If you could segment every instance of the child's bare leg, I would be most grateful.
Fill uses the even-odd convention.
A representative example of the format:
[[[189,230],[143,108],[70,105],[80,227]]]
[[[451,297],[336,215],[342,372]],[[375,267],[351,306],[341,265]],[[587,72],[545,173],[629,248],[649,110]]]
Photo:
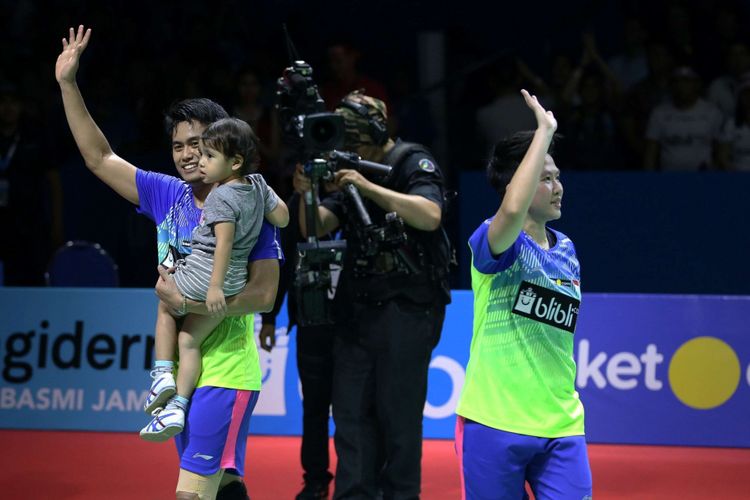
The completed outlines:
[[[179,356],[180,363],[177,382],[178,394],[171,396],[162,410],[154,413],[154,418],[139,432],[142,438],[151,441],[163,441],[182,431],[184,427],[189,401],[201,372],[201,354],[200,347],[202,343],[221,322],[221,318],[213,318],[209,316],[193,315],[188,315],[183,322],[178,338]]]
[[[144,411],[150,415],[157,407],[163,407],[167,400],[175,394],[176,386],[173,375],[177,338],[177,319],[173,317],[172,312],[161,300],[158,307],[155,334],[155,358],[154,365],[151,375],[153,379],[144,404]]]
[[[174,360],[177,344],[177,319],[172,315],[172,311],[164,302],[160,301],[158,306],[155,333],[155,360],[170,361]]]
[[[201,372],[201,354],[200,347],[203,342],[221,322],[223,318],[214,318],[210,316],[190,314],[185,319],[178,335],[179,358],[180,364],[177,381],[177,392],[179,396],[189,399],[194,390]]]

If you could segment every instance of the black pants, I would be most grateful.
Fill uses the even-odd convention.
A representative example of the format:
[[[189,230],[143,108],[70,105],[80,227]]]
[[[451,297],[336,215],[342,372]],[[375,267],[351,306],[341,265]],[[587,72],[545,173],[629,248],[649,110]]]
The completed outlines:
[[[329,417],[332,395],[333,367],[333,348],[334,330],[329,326],[298,327],[297,326],[297,365],[303,392],[303,430],[301,452],[301,461],[304,472],[304,479],[306,483],[328,482],[331,478],[329,467]]]
[[[335,362],[333,400],[333,415],[336,426],[335,443],[338,460],[336,474],[334,498],[376,498],[380,494],[386,499],[419,499],[421,475],[422,423],[427,384],[427,373],[432,351],[439,339],[444,317],[445,306],[419,305],[406,301],[394,300],[380,305],[355,304],[353,311],[354,322],[339,330],[335,343]]]

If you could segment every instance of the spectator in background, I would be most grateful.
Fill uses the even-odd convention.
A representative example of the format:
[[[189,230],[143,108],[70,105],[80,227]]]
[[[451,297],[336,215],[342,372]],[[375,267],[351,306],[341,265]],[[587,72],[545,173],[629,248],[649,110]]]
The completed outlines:
[[[678,170],[693,171],[709,169],[715,167],[715,146],[719,139],[724,121],[723,116],[716,106],[701,98],[701,82],[697,73],[691,67],[683,66],[676,69],[673,75],[671,85],[671,102],[657,106],[650,115],[646,133],[645,165],[648,170],[658,169],[666,171],[674,171]]]
[[[696,44],[693,33],[690,12],[686,6],[676,2],[669,5],[666,14],[662,29],[664,32],[666,42],[671,51],[674,55],[679,66],[686,66],[695,67],[696,61]]]
[[[579,103],[579,98],[576,92],[576,82],[573,81],[575,66],[573,59],[570,55],[561,53],[553,56],[550,66],[551,70],[549,84],[529,72],[525,64],[521,64],[519,68],[524,78],[537,95],[541,96],[545,106],[554,110],[560,120],[564,119],[572,106]]]
[[[516,61],[516,67],[522,78],[522,83],[530,88],[536,93],[545,97],[549,104],[556,104],[558,95],[553,91],[557,90],[552,88],[546,83],[542,77],[537,74],[528,66],[524,60],[519,57]],[[562,68],[567,68],[567,76],[562,79],[567,84],[572,73],[572,64],[566,56],[562,56],[556,60],[563,62]]]
[[[607,103],[618,100],[621,94],[622,85],[611,69],[603,59],[599,52],[593,35],[585,34],[582,38],[582,53],[578,67],[574,67],[571,58],[566,55],[558,54],[553,58],[552,71],[552,85],[548,86],[538,78],[532,78],[524,68],[523,73],[527,75],[526,80],[544,96],[549,96],[544,104],[550,109],[554,109],[558,120],[566,121],[572,109],[581,105],[580,84],[584,73],[598,72],[604,79],[601,83],[604,92],[601,97]],[[526,128],[533,128],[533,123]]]
[[[214,52],[203,61],[210,61],[210,63],[203,62],[202,75],[201,75],[205,90],[211,94],[217,102],[224,103],[228,106],[233,102],[237,91],[236,84],[236,71],[239,65],[235,64],[233,59],[227,53],[221,53],[227,51],[232,52],[231,44],[225,40],[222,42],[218,42]]]
[[[349,93],[356,90],[364,89],[366,94],[384,102],[389,110],[390,105],[385,88],[381,83],[359,72],[358,65],[361,55],[360,51],[351,44],[343,41],[333,44],[327,49],[329,78],[320,88],[320,94],[329,110],[333,111],[340,101]]]
[[[264,176],[268,183],[277,193],[281,199],[286,199],[291,192],[291,172],[285,177],[278,167],[280,148],[280,133],[277,113],[262,102],[262,87],[259,72],[254,68],[248,66],[239,70],[235,78],[236,94],[235,104],[232,110],[232,115],[248,123],[256,133],[259,139],[260,164],[259,171]]]
[[[5,243],[0,246],[0,262],[2,262],[4,279],[0,283],[10,286],[40,286],[44,284],[44,273],[54,248],[63,243],[62,204],[62,192],[59,174],[54,157],[49,157],[50,152],[40,132],[42,128],[25,120],[25,103],[17,86],[10,82],[0,82],[0,226],[7,237]]]
[[[639,18],[631,17],[625,20],[623,38],[624,42],[623,51],[609,59],[608,65],[619,82],[622,88],[625,92],[639,82],[646,78],[648,74],[648,64],[646,47],[646,43],[648,38],[647,33]]]
[[[739,85],[741,76],[750,69],[750,50],[745,42],[736,42],[726,47],[724,55],[724,74],[713,80],[709,86],[707,94],[708,100],[717,106],[722,112],[727,120],[734,118],[737,99],[737,89]]]
[[[566,134],[566,140],[560,151],[561,161],[581,170],[609,170],[622,168],[622,160],[614,118],[607,109],[604,99],[605,90],[601,74],[596,71],[587,71],[583,76],[579,86],[580,104],[573,109],[565,124]]]
[[[670,98],[669,86],[674,67],[674,58],[664,43],[655,42],[650,44],[647,51],[649,72],[646,78],[632,87],[625,97],[622,111],[620,128],[626,149],[625,154],[626,163],[642,167],[646,146],[645,136],[647,123],[652,110],[661,104],[669,102]]]
[[[488,78],[488,83],[494,97],[490,103],[478,109],[476,113],[477,130],[484,141],[484,150],[488,149],[491,145],[517,131],[531,128],[536,124],[534,116],[517,90],[521,86],[522,78],[516,61],[510,57],[500,59],[494,67]]]
[[[720,165],[725,166],[732,170],[750,171],[750,74],[747,74],[737,89],[737,102],[735,116],[726,121],[723,134],[723,142],[719,144],[719,153]]]
[[[602,76],[601,87],[604,92],[603,99],[608,103],[614,102],[618,101],[622,93],[622,84],[604,60],[599,52],[596,41],[593,35],[589,33],[582,36],[582,55],[579,65],[572,73],[571,78],[567,84],[566,93],[569,97],[569,102],[573,102],[571,97],[575,95],[580,99],[580,83],[582,78],[585,73],[594,71]]]
[[[389,132],[391,136],[397,136],[405,140],[419,143],[430,147],[438,134],[428,102],[424,95],[415,93],[414,85],[406,68],[398,68],[392,74],[392,79],[389,87],[392,91],[393,107],[389,117]]]
[[[702,34],[699,48],[700,67],[707,75],[716,76],[725,69],[725,59],[718,56],[725,54],[732,45],[741,41],[741,26],[744,22],[741,12],[735,6],[727,2],[716,5],[712,2],[706,5],[708,11],[700,13],[706,21],[711,17],[711,22],[703,22],[701,26],[706,31]]]
[[[608,110],[616,105],[620,98],[622,85],[599,53],[595,39],[592,34],[585,34],[582,38],[582,54],[579,66],[572,71],[562,96],[566,103],[564,107],[567,111],[558,118],[570,132],[569,139],[560,152],[561,159],[579,168],[588,170],[615,169],[622,166],[616,127],[614,119]]]

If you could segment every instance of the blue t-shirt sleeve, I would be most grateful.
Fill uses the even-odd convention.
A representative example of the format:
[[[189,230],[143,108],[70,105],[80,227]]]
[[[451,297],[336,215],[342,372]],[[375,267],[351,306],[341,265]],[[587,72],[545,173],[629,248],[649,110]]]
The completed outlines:
[[[469,240],[469,244],[472,254],[472,265],[480,272],[484,274],[495,274],[507,270],[515,261],[518,256],[522,242],[520,234],[511,247],[501,254],[496,256],[493,256],[488,239],[488,231],[491,219],[488,219],[479,226],[472,235]]]
[[[282,251],[280,242],[279,229],[266,221],[263,221],[258,239],[251,252],[248,259],[250,262],[258,260],[269,259],[276,259],[281,261],[281,265],[284,261],[284,256]]]
[[[161,222],[180,195],[181,190],[185,189],[184,183],[177,178],[154,172],[138,169],[136,172],[136,185],[139,197],[139,206],[136,208],[137,212],[145,215],[157,223]]]

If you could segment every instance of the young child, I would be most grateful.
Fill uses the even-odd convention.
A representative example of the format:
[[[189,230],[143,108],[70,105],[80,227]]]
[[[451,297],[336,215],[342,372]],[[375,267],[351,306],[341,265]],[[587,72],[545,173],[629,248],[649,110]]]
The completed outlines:
[[[205,200],[201,222],[192,233],[191,254],[176,263],[173,276],[176,285],[186,300],[204,301],[211,315],[186,315],[177,335],[177,317],[185,316],[185,307],[180,311],[173,311],[160,302],[156,328],[156,343],[178,344],[180,361],[176,384],[172,373],[174,362],[170,359],[157,359],[152,373],[153,381],[143,409],[154,416],[153,420],[139,432],[142,438],[151,441],[163,441],[182,431],[188,404],[201,372],[201,357],[200,346],[210,333],[221,321],[226,311],[225,297],[240,293],[247,281],[247,258],[257,240],[264,217],[275,226],[285,227],[289,219],[288,209],[259,174],[247,175],[257,156],[257,140],[250,126],[237,118],[226,118],[209,125],[200,138],[201,157],[199,165],[205,184],[217,184]]]

